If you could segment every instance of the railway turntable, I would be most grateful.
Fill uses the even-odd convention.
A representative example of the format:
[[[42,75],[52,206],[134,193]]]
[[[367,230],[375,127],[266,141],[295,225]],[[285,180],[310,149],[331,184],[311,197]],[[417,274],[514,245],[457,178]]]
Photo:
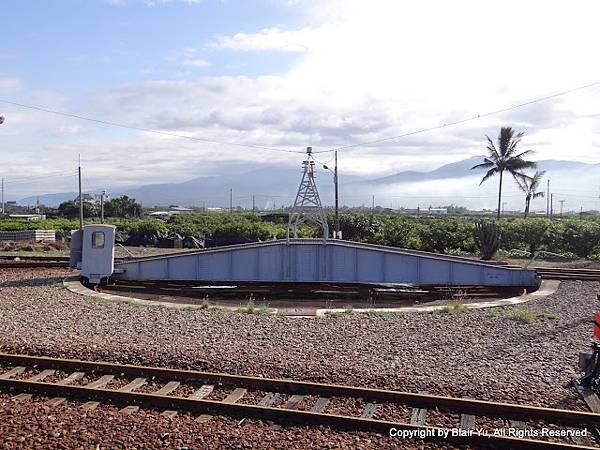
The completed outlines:
[[[115,227],[110,225],[88,225],[73,234],[70,265],[80,269],[82,278],[93,285],[107,279],[146,281],[264,282],[275,283],[300,283],[377,284],[386,285],[407,284],[415,286],[474,286],[517,287],[535,291],[539,285],[540,280],[535,270],[498,266],[462,258],[341,240],[313,239],[285,239],[222,247],[197,251],[150,257],[114,260],[114,245]]]
[[[329,238],[329,231],[314,176],[315,163],[311,147],[307,147],[307,155],[303,163],[303,174],[289,219],[286,239],[222,247],[205,250],[114,262],[115,227],[108,225],[87,225],[73,234],[71,244],[71,266],[80,268],[82,277],[94,285],[106,279],[136,281],[175,281],[292,283],[299,285],[322,283],[341,285],[396,285],[458,287],[491,286],[535,290],[540,286],[540,280],[535,270],[503,267],[469,259]],[[296,238],[298,225],[311,221],[323,230],[322,239],[300,239]]]

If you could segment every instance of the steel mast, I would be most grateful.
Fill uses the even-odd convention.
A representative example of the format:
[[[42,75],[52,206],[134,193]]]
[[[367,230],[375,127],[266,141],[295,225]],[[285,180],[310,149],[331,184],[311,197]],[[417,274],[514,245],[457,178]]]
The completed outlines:
[[[323,239],[326,240],[329,236],[329,231],[326,218],[319,195],[314,176],[314,170],[315,162],[312,155],[312,147],[306,147],[307,158],[303,162],[304,173],[298,190],[292,210],[290,214],[285,238],[289,240],[291,233],[296,239],[298,228],[301,224],[309,222],[315,223],[321,227],[323,231]]]

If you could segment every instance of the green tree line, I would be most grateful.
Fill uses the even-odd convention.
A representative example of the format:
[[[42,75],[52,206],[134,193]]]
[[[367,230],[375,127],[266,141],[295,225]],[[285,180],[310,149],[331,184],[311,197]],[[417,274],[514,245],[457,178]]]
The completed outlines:
[[[135,218],[141,216],[142,206],[134,199],[125,195],[104,202],[104,217],[113,218]],[[78,201],[65,201],[58,206],[56,213],[58,217],[69,219],[77,219],[80,213]],[[83,213],[84,219],[88,219],[99,218],[101,213],[100,206],[89,202],[83,202]]]
[[[340,225],[344,239],[349,240],[447,254],[468,253],[476,255],[479,251],[475,236],[475,221],[467,219],[419,218],[394,215],[350,213],[340,215]],[[570,218],[558,221],[541,218],[504,218],[497,221],[500,237],[500,248],[506,251],[516,249],[532,254],[537,251],[546,251],[588,257],[600,258],[600,220]],[[137,232],[151,233],[156,232],[175,232],[200,238],[216,238],[217,243],[236,241],[254,241],[285,237],[286,221],[270,217],[263,217],[257,214],[196,214],[176,216],[170,223],[156,220],[122,219],[108,221],[120,231],[127,234]],[[69,231],[78,228],[78,220],[50,219],[36,222],[26,222],[7,220],[0,221],[0,230],[53,229],[61,236],[66,236]],[[319,237],[319,230],[307,226],[300,229],[300,237]],[[328,217],[330,229],[334,228],[333,215]]]

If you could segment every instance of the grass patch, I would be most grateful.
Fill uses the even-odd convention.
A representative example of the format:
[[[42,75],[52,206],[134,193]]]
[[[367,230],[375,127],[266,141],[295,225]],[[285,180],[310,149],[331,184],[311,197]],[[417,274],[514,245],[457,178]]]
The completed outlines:
[[[209,302],[208,297],[205,297],[203,300],[202,304],[197,308],[199,309],[209,309],[211,306]]]
[[[489,315],[492,317],[499,317],[503,316],[503,312],[502,308],[499,307],[489,308]]]
[[[444,308],[440,310],[440,313],[454,315],[461,314],[465,312],[466,312],[467,308],[464,304],[460,303],[454,303],[444,306]]]
[[[250,302],[244,307],[240,307],[235,310],[235,311],[239,313],[252,314],[268,314],[272,311],[271,310],[268,306],[264,305],[256,306],[251,302]]]
[[[499,308],[493,308],[490,312],[490,316],[495,317],[504,317],[510,320],[514,320],[515,322],[526,323],[532,323],[536,319],[541,317],[556,318],[541,312],[531,311],[525,308],[518,307],[503,311]]]
[[[556,319],[557,317],[553,315],[542,312],[532,311],[527,309],[523,307],[515,307],[511,309],[505,310],[501,308],[494,308],[490,309],[489,313],[491,317],[502,317],[519,322],[524,324],[528,324],[533,322],[539,318],[546,318],[552,320]]]
[[[505,317],[523,323],[531,323],[536,319],[536,314],[524,308],[515,308],[510,310],[505,313]]]

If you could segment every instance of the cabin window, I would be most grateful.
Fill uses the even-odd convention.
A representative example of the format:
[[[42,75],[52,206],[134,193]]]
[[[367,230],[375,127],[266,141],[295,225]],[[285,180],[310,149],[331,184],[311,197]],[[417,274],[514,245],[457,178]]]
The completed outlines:
[[[99,232],[93,232],[92,235],[92,248],[104,248],[105,242],[105,233],[103,232],[97,231]]]

